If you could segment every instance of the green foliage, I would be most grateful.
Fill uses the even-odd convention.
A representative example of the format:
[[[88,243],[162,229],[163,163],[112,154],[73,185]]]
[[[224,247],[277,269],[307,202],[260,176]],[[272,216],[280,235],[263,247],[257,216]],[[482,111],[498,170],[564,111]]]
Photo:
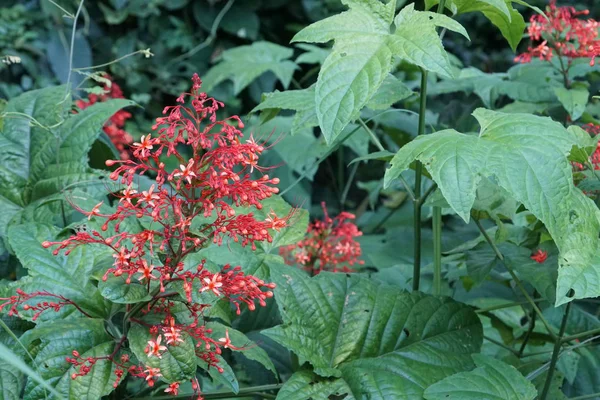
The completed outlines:
[[[342,377],[356,398],[367,396],[384,399],[390,397],[419,396],[427,386],[457,372],[470,369],[472,365],[470,354],[478,351],[482,338],[481,327],[477,318],[470,309],[447,298],[437,298],[417,293],[411,294],[358,277],[323,273],[311,279],[301,272],[289,267],[271,268],[271,278],[278,284],[277,301],[284,324],[264,332],[296,353],[301,363],[309,362],[320,377]],[[434,353],[429,352],[432,347],[436,349]]]
[[[534,400],[538,393],[533,385],[513,367],[497,360],[474,354],[473,358],[477,366],[474,370],[453,375],[429,387],[424,394],[425,399],[430,400],[448,399],[475,400],[499,399],[512,400]]]
[[[424,163],[450,206],[468,223],[478,184],[482,177],[493,176],[499,185],[543,222],[555,240],[561,253],[556,298],[556,304],[560,305],[573,299],[594,296],[600,293],[600,288],[591,285],[597,269],[595,259],[597,251],[600,222],[598,211],[594,203],[573,185],[568,157],[572,148],[580,146],[578,138],[559,124],[548,119],[525,114],[505,114],[479,109],[473,113],[482,127],[479,136],[467,135],[448,130],[421,137],[401,149],[394,157],[385,178],[386,186],[417,159]],[[575,294],[566,296],[572,288]],[[553,169],[546,168],[550,164],[556,165]]]

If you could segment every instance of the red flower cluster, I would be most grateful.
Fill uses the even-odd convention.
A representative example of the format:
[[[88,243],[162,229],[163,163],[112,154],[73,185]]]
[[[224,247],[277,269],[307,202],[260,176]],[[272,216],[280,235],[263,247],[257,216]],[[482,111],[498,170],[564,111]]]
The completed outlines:
[[[577,11],[573,6],[556,7],[556,0],[552,0],[544,16],[536,14],[531,17],[528,31],[531,41],[528,51],[516,57],[515,62],[527,63],[536,58],[549,61],[554,56],[573,58],[592,58],[590,64],[594,65],[595,56],[600,55],[600,40],[597,35],[600,23],[592,19],[581,19],[577,17],[588,15],[590,10]]]
[[[243,134],[232,122],[242,129],[243,125],[237,115],[219,122],[215,113],[224,105],[200,92],[201,80],[194,74],[192,91],[177,98],[178,105],[164,108],[165,117],[158,118],[154,127],[156,138],[149,134],[133,145],[132,159],[106,162],[107,166],[120,165],[110,176],[127,187],[116,195],[118,201],[115,212],[103,213],[101,202],[90,211],[77,209],[89,217],[104,219],[101,230],[111,233],[80,232],[63,241],[42,243],[45,248],[55,246],[54,255],[64,248],[67,255],[74,247],[86,244],[106,246],[113,253],[114,263],[104,274],[104,281],[110,276],[121,277],[126,285],[137,280],[146,287],[153,300],[137,309],[128,305],[126,325],[134,323],[147,327],[153,338],[146,348],[146,356],[159,358],[167,348],[191,340],[195,343],[195,355],[219,371],[218,358],[222,348],[242,349],[233,345],[227,332],[224,338],[214,339],[204,323],[203,312],[211,305],[194,302],[194,293],[226,298],[234,304],[239,315],[242,302],[254,311],[256,301],[262,306],[266,305],[265,300],[273,296],[275,285],[243,273],[240,266],[225,265],[220,272],[214,273],[206,269],[204,262],[192,268],[184,268],[185,256],[212,243],[221,244],[225,237],[255,248],[255,242],[272,241],[272,230],[278,231],[286,226],[292,214],[280,218],[271,211],[265,220],[258,220],[253,213],[241,214],[234,206],[262,208],[261,201],[278,192],[275,186],[280,180],[265,175],[254,180],[249,173],[254,169],[262,170],[256,162],[265,148],[251,137],[242,143]],[[88,374],[96,360],[105,359],[116,364],[117,384],[125,371],[134,376],[143,378],[151,387],[162,372],[154,366],[134,364],[119,357],[119,351],[127,340],[126,332],[122,338],[115,338],[117,344],[113,353],[103,357],[81,359],[76,355],[67,361],[80,368],[73,378]],[[17,295],[9,298],[0,308],[10,305],[13,315],[19,305],[40,313],[48,309],[57,310],[70,304],[87,316],[75,303],[60,296],[53,304],[22,305],[36,296],[50,295],[46,293],[27,294],[17,290]],[[137,232],[121,231],[120,226],[128,218],[152,220],[151,227]],[[136,174],[153,174],[156,182],[145,190],[137,191],[132,184]],[[343,220],[349,216],[338,218],[340,226],[334,228],[335,236],[357,236]],[[181,167],[174,171],[166,171],[160,155],[176,158]],[[173,308],[184,304],[188,314],[184,321],[177,321]],[[144,321],[143,315],[152,314],[162,322],[149,324]],[[170,382],[167,393],[177,394],[180,382]],[[340,253],[353,243],[347,239],[340,239],[339,246]],[[200,398],[198,381],[194,380],[193,384]],[[186,98],[191,98],[191,106],[186,105]],[[334,224],[330,219],[328,230]],[[351,257],[339,259],[351,261]]]
[[[538,249],[530,258],[540,264],[545,262],[548,256],[547,252],[540,249]]]
[[[315,221],[309,225],[305,238],[296,244],[280,247],[280,254],[289,265],[298,265],[316,275],[322,271],[345,272],[355,272],[350,267],[357,265],[363,265],[365,261],[359,260],[361,253],[360,244],[355,239],[363,234],[355,224],[349,221],[356,219],[354,215],[344,211],[334,218],[329,217],[325,203],[321,203],[324,213],[324,219]]]
[[[600,143],[598,143],[596,148],[594,152],[591,156],[589,160],[595,171],[596,170],[600,170]],[[582,126],[583,129],[593,136],[597,136],[600,132],[600,125],[589,123]],[[574,165],[575,170],[582,170],[586,169],[586,166],[580,163],[573,162],[573,167]]]
[[[129,146],[133,141],[131,135],[123,129],[125,122],[132,116],[129,112],[122,110],[118,110],[107,122],[104,126],[104,131],[108,136],[119,152],[122,159],[126,160],[130,158]],[[101,95],[90,94],[87,101],[81,100],[77,100],[75,103],[78,108],[82,110],[98,102],[103,102],[112,99],[120,99],[124,98],[121,88],[116,84],[107,73],[103,77],[111,82],[104,85],[103,89],[105,93]]]

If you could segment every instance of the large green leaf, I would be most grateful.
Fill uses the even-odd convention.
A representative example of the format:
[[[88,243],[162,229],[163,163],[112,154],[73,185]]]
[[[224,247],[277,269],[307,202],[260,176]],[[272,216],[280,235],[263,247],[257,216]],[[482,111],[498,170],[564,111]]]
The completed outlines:
[[[84,357],[97,357],[110,355],[114,350],[115,342],[106,332],[104,328],[104,320],[81,318],[68,320],[57,320],[42,324],[24,334],[21,339],[26,346],[38,341],[34,362],[38,368],[37,373],[66,398],[70,400],[85,399],[94,400],[113,392],[114,373],[114,364],[107,360],[100,360],[96,362],[89,374],[73,380],[70,375],[77,370],[64,359],[72,354],[72,350],[76,350]],[[47,394],[43,387],[29,379],[25,388],[24,400],[37,400],[45,399]]]
[[[89,281],[96,255],[92,248],[84,246],[77,247],[67,256],[60,254],[56,256],[52,254],[53,250],[44,248],[41,243],[47,240],[55,240],[58,229],[46,225],[26,224],[11,227],[9,231],[9,242],[19,260],[28,271],[28,278],[20,287],[26,292],[46,291],[52,294],[60,295],[74,302],[84,310],[98,317],[105,316],[107,311],[97,288]],[[51,310],[45,312],[40,316],[41,320],[57,318],[64,318],[69,314],[81,315],[74,307],[66,306],[58,313]],[[42,301],[56,301],[55,298],[41,296],[30,299],[30,305],[36,304]]]
[[[94,181],[96,191],[104,186],[98,186],[98,180],[105,177],[103,172],[90,169],[87,164],[87,155],[92,145],[102,131],[101,128],[108,118],[121,108],[135,103],[121,99],[98,103],[75,114],[67,113],[71,104],[70,97],[65,97],[65,86],[60,86],[31,91],[9,101],[4,111],[8,114],[4,119],[4,123],[0,129],[0,203],[5,211],[0,219],[0,237],[5,236],[9,222],[17,218],[19,214],[34,214],[38,207],[49,211],[45,212],[44,222],[52,222],[52,215],[60,210],[55,207],[58,203],[34,202],[60,193],[68,185],[78,182]]]
[[[423,136],[405,146],[397,153],[385,175],[386,187],[415,160],[423,162],[449,204],[465,221],[469,220],[478,184],[482,177],[491,177],[515,199],[521,203],[545,224],[560,250],[556,303],[560,305],[575,298],[595,297],[600,295],[600,261],[598,235],[600,228],[600,212],[592,201],[573,185],[572,168],[568,158],[573,147],[583,147],[580,137],[551,119],[524,114],[506,114],[479,109],[473,113],[482,127],[479,136],[462,134],[452,130],[446,130]],[[573,296],[566,296],[571,289],[575,290]]]
[[[451,376],[429,387],[424,394],[425,399],[430,400],[532,400],[537,396],[537,391],[532,383],[527,380],[517,369],[498,360],[481,355],[473,355],[477,368],[468,372],[462,372]]]
[[[360,1],[354,0],[344,0],[349,10],[317,22],[303,29],[293,38],[293,42],[311,42],[322,43],[334,40],[333,50],[322,65],[315,88],[316,113],[322,132],[328,143],[332,143],[345,127],[349,123],[358,117],[360,110],[370,101],[391,71],[393,55],[399,57],[407,61],[437,73],[448,76],[452,75],[449,59],[436,30],[437,25],[468,36],[460,24],[442,15],[426,12],[415,11],[412,4],[406,7],[394,18],[396,0],[383,4],[377,0]],[[395,32],[391,30],[392,21],[395,26]]]
[[[469,354],[479,351],[482,340],[482,329],[478,318],[469,307],[447,298],[432,297],[421,293],[409,293],[354,275],[323,273],[311,279],[304,272],[292,267],[278,266],[271,269],[271,278],[277,284],[276,299],[284,324],[263,332],[298,355],[300,363],[309,362],[318,375],[344,378],[355,398],[386,399],[420,399],[426,387],[452,374],[471,369],[473,365]]]
[[[211,68],[203,78],[203,90],[208,92],[217,85],[226,80],[233,80],[233,86],[234,94],[238,94],[253,81],[265,72],[271,71],[282,83],[285,88],[289,86],[294,72],[297,68],[297,65],[288,59],[293,56],[293,50],[270,42],[259,41],[246,46],[241,46],[224,51],[222,55],[222,61]]]

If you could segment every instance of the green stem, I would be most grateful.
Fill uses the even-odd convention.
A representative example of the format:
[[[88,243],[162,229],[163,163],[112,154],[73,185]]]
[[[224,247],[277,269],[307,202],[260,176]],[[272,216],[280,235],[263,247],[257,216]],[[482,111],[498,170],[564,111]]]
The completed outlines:
[[[370,137],[372,141],[378,149],[380,151],[385,151],[385,149],[377,137],[361,118],[359,118],[358,121],[362,128],[366,130]]]
[[[583,338],[589,336],[593,336],[599,334],[600,334],[600,328],[596,328],[596,329],[591,330],[580,333],[565,337],[562,340],[563,343],[570,342],[574,340]]]
[[[521,358],[528,342],[535,328],[537,314],[532,309],[530,317],[530,322],[528,330],[526,333],[520,348],[519,349],[518,353],[518,357]],[[537,290],[535,293],[534,291],[534,300],[538,295]]]
[[[518,356],[518,351],[508,346],[501,342],[487,336],[484,336],[484,339],[496,345],[505,349]]]
[[[434,261],[433,265],[434,269],[433,284],[433,294],[437,296],[441,295],[441,264],[442,242],[442,220],[441,207],[433,207],[433,243]]]
[[[524,301],[520,302],[512,302],[485,308],[481,308],[474,311],[477,313],[484,313],[501,309],[519,306],[527,304],[531,304],[527,301]],[[534,301],[536,302],[540,302],[544,300],[541,297],[540,299],[535,299]]]
[[[496,245],[487,233],[481,224],[479,220],[474,219],[474,221],[481,233],[492,248],[496,255],[503,263],[503,264],[508,271],[512,278],[515,282],[517,286],[528,302],[533,308],[537,314],[539,318],[544,325],[552,339],[556,341],[556,336],[551,327],[543,315],[542,311],[539,308],[536,303],[531,297],[525,288],[520,280],[516,275],[512,268],[506,263],[504,258],[502,254]]]
[[[278,384],[273,384],[241,388],[238,393],[225,390],[205,393],[201,394],[204,399],[223,399],[239,397],[246,397],[251,394],[256,395],[263,395],[259,392],[274,391],[278,390],[284,385],[280,383]],[[164,400],[184,398],[190,398],[190,393],[182,394],[175,396],[164,396],[142,397],[133,400]]]
[[[566,307],[562,320],[557,340],[555,342],[554,348],[551,360],[547,374],[543,390],[540,396],[539,400],[546,400],[550,387],[552,379],[558,358],[561,351],[562,343],[562,338],[564,334],[568,320],[569,313],[573,302],[569,302]]]
[[[421,192],[422,170],[423,166],[421,162],[417,160],[415,171],[415,187],[413,191],[415,196],[413,217],[414,231],[414,253],[413,276],[413,291],[418,291],[420,284],[421,254],[421,217],[422,211]],[[427,90],[427,82],[428,72],[422,68],[420,98],[419,115],[418,136],[425,134],[425,121]]]
[[[568,400],[582,400],[595,399],[600,398],[600,392],[599,392],[591,394],[585,395],[584,395],[571,398]]]
[[[340,202],[343,209],[346,202],[346,201],[351,185],[352,184],[359,165],[359,163],[355,163],[351,171],[349,176],[342,193],[341,201]]]

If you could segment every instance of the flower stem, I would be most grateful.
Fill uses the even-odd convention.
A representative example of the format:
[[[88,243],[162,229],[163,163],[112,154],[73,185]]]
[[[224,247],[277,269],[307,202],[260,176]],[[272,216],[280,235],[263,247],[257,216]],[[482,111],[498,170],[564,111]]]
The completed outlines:
[[[562,320],[557,340],[555,342],[554,348],[551,360],[547,374],[543,390],[539,398],[541,400],[546,400],[550,387],[552,379],[558,358],[561,351],[562,343],[562,338],[564,334],[568,320],[569,313],[573,302],[569,302],[566,307]]]
[[[415,197],[413,218],[414,228],[414,253],[413,276],[413,291],[418,291],[420,284],[421,254],[421,213],[422,209],[421,192],[422,170],[423,166],[421,162],[417,160],[415,171],[415,187],[413,191]],[[418,136],[425,134],[425,121],[427,90],[427,81],[428,73],[425,69],[421,68],[421,79],[420,102],[419,113]]]
[[[531,297],[525,288],[520,280],[516,275],[512,268],[505,260],[502,254],[496,245],[487,233],[481,224],[479,220],[474,219],[474,221],[483,236],[488,243],[492,248],[496,255],[503,263],[503,264],[508,271],[514,281],[521,292],[527,300],[530,305],[531,305],[548,332],[555,342],[557,338],[550,325],[544,317],[542,312],[539,308],[536,303]]]
[[[442,248],[441,250],[442,228],[442,222],[441,207],[433,206],[433,246],[434,258],[433,269],[434,267],[433,276],[433,294],[437,296],[441,295],[441,256]]]

